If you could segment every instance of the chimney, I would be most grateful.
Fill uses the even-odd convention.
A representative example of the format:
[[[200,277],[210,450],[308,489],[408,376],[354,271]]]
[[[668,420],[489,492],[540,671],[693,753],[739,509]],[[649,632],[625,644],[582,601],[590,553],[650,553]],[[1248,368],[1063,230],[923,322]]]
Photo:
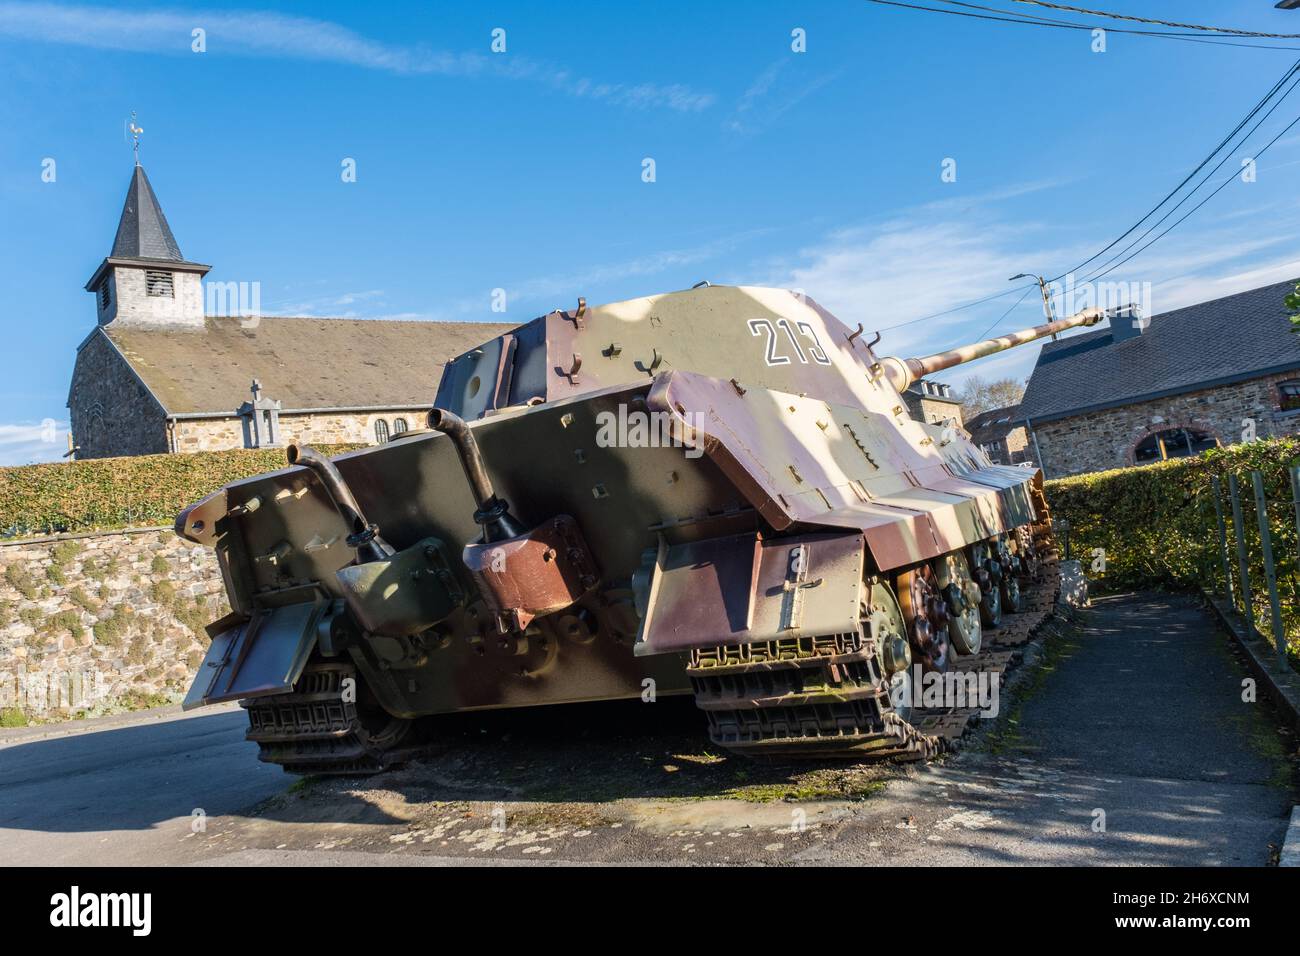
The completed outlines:
[[[1150,319],[1141,315],[1140,307],[1136,304],[1130,303],[1110,311],[1109,319],[1112,341],[1117,343],[1140,336],[1150,323]]]

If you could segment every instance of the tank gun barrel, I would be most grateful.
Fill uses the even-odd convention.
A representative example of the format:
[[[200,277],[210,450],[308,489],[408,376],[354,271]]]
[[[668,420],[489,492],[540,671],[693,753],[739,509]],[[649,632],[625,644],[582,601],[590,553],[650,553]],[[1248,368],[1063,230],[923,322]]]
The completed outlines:
[[[888,357],[881,360],[882,372],[900,392],[924,376],[1000,352],[1004,350],[1073,328],[1094,325],[1104,317],[1105,311],[1095,308],[1082,311],[1066,318],[927,356],[907,358]]]

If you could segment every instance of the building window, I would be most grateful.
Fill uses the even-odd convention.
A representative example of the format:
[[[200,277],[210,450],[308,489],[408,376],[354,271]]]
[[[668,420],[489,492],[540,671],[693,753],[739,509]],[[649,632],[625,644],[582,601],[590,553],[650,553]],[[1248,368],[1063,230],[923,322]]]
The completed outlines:
[[[1150,434],[1135,447],[1133,455],[1135,464],[1143,464],[1176,458],[1193,456],[1212,448],[1218,447],[1220,443],[1213,435],[1194,429],[1173,428],[1160,431]]]
[[[1300,380],[1293,380],[1282,381],[1278,384],[1279,406],[1282,411],[1290,411],[1300,409]]]
[[[393,420],[393,434],[401,434],[408,431],[408,424],[405,418],[398,417]]]
[[[381,418],[376,420],[374,425],[376,441],[380,443],[387,442],[390,438],[388,422]]]
[[[146,274],[146,291],[149,296],[164,297],[174,297],[173,274],[169,272],[156,271],[148,270]]]
[[[110,281],[106,277],[98,288],[98,295],[99,307],[101,311],[106,311],[109,306],[111,298]]]

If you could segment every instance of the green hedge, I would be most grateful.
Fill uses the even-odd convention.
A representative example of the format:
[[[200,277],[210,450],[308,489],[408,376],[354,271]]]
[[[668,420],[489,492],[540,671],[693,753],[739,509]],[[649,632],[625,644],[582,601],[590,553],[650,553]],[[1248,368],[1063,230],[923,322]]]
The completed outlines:
[[[1102,591],[1156,588],[1224,590],[1224,574],[1213,497],[1213,478],[1219,478],[1230,568],[1235,584],[1238,569],[1231,506],[1228,498],[1227,477],[1237,475],[1253,594],[1261,630],[1268,631],[1269,608],[1251,474],[1258,469],[1263,475],[1272,548],[1276,563],[1281,599],[1293,650],[1300,635],[1300,565],[1288,467],[1300,463],[1300,440],[1284,437],[1212,450],[1193,458],[1047,481],[1046,492],[1054,521],[1068,523],[1068,529],[1058,532],[1058,541],[1068,535],[1071,556],[1081,560],[1088,575]],[[1104,571],[1097,563],[1104,556]]]
[[[157,455],[63,462],[0,468],[0,536],[9,538],[172,523],[178,511],[227,483],[287,466],[284,449],[265,449]],[[358,444],[318,445],[321,452],[334,455],[364,446]]]

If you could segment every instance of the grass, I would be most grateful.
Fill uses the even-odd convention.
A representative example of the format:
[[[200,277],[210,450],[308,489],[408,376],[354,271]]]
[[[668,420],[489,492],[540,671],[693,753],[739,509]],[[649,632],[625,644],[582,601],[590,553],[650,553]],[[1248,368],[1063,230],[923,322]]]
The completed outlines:
[[[0,728],[13,728],[24,727],[28,725],[28,719],[22,710],[18,708],[4,708],[0,710]]]

